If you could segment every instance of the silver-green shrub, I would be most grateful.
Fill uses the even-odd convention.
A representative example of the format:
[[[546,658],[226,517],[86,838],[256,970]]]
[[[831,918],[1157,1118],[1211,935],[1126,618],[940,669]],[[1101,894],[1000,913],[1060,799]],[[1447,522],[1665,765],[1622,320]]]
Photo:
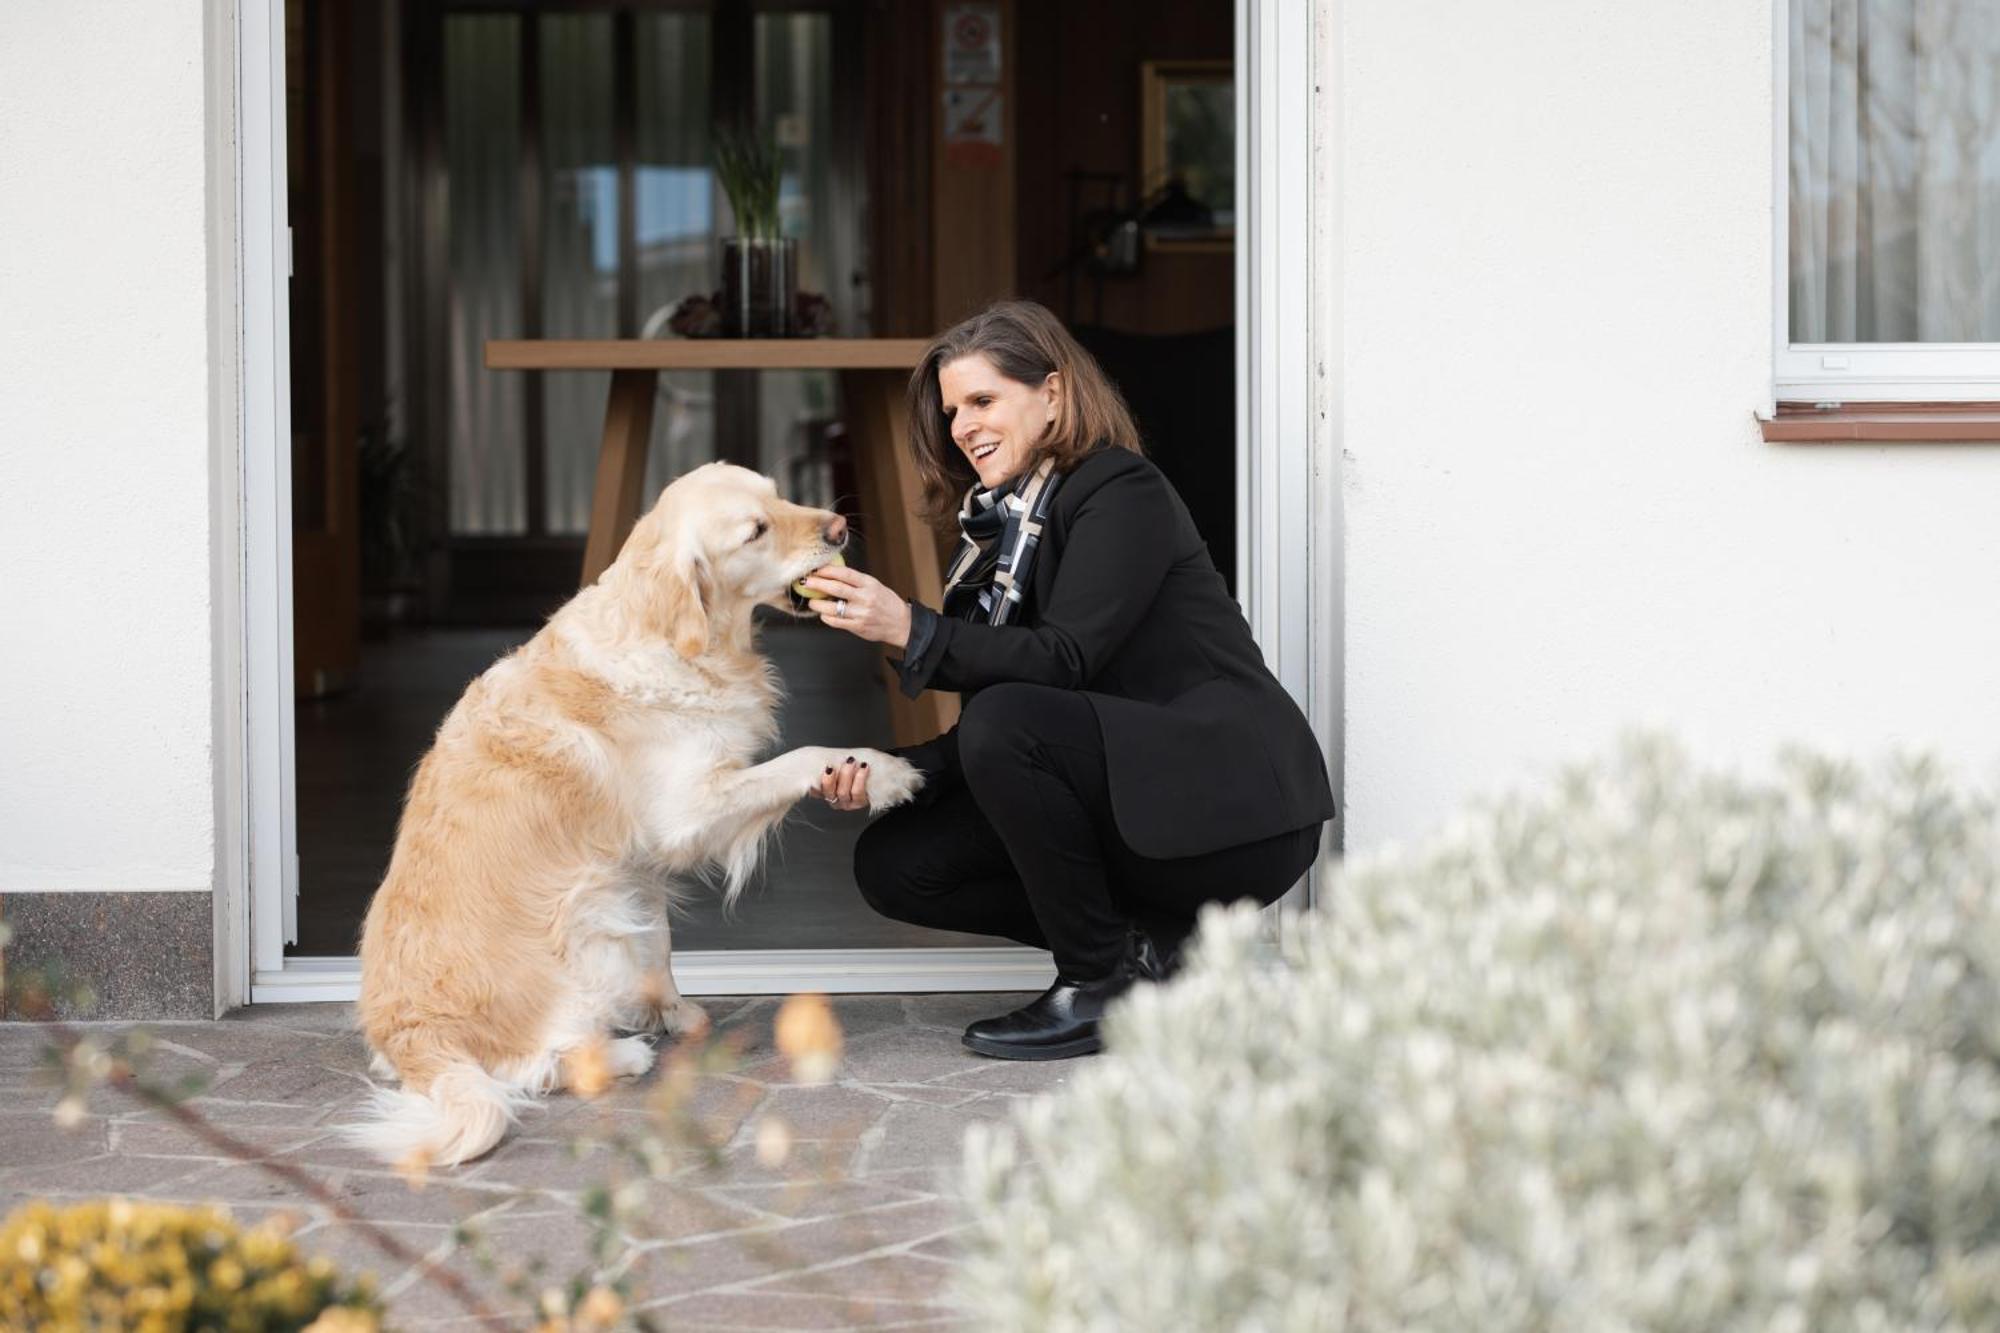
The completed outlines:
[[[1933,761],[1905,759],[1869,772],[1811,756],[1788,757],[1773,780],[1698,772],[1672,745],[1648,739],[1535,793],[1481,807],[1424,847],[1351,861],[1324,882],[1322,904],[1277,942],[1255,913],[1211,911],[1184,975],[1135,993],[1107,1020],[1109,1053],[1002,1126],[969,1135],[965,1174],[976,1217],[961,1295],[987,1328],[1030,1330],[1686,1330],[1690,1333],[2000,1328],[2000,875],[1994,799],[1954,785]]]

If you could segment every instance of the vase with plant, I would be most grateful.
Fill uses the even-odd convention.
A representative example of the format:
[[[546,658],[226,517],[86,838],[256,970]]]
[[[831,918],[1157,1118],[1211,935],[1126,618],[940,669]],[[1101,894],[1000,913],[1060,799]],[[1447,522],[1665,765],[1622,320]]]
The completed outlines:
[[[724,337],[789,337],[797,279],[797,241],[780,235],[778,208],[782,165],[778,148],[772,136],[744,131],[724,131],[717,134],[715,150],[717,175],[730,203],[737,232],[722,241],[721,323]]]

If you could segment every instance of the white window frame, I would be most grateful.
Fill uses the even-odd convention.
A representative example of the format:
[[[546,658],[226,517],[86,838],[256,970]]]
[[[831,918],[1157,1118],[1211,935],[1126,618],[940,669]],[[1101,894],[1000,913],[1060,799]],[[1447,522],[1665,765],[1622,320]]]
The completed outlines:
[[[1772,6],[1775,76],[1773,159],[1774,205],[1774,396],[1777,401],[1823,403],[1899,401],[1989,401],[2000,399],[2000,343],[1791,343],[1789,302],[1790,256],[1789,19],[1793,0],[1779,0]]]

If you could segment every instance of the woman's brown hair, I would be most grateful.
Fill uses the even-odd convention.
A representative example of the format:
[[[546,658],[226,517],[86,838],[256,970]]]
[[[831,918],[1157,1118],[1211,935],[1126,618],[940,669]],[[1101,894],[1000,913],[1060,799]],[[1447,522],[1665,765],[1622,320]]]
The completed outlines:
[[[963,491],[978,480],[974,471],[952,440],[937,377],[942,367],[966,355],[983,355],[1001,375],[1031,387],[1039,387],[1050,373],[1058,373],[1061,384],[1057,417],[1036,447],[1033,463],[1050,456],[1065,473],[1085,455],[1102,446],[1143,452],[1136,426],[1118,390],[1050,310],[1031,300],[1000,301],[939,335],[926,350],[911,379],[908,393],[911,448],[923,488],[924,517],[941,528],[953,528]]]

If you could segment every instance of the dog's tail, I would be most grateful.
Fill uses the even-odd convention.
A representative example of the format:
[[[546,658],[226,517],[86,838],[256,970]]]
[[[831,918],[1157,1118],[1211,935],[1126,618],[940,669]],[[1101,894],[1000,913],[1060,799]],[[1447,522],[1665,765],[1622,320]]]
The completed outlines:
[[[418,1168],[453,1166],[483,1155],[499,1142],[527,1097],[526,1091],[493,1076],[469,1060],[457,1060],[445,1066],[423,1093],[402,1089],[376,1089],[361,1121],[342,1127],[347,1141],[390,1164]]]

